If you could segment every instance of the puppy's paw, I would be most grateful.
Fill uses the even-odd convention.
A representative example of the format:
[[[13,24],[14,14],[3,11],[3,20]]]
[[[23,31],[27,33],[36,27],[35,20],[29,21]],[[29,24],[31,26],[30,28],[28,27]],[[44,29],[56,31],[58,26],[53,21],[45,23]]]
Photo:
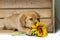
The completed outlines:
[[[32,34],[31,29],[29,29],[26,31],[26,35],[31,36]]]

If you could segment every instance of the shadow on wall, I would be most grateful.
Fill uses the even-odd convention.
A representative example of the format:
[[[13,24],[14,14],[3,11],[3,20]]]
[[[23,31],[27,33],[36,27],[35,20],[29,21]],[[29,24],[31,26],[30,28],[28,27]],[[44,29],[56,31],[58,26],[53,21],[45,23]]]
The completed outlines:
[[[60,31],[60,0],[55,0],[56,4],[55,2],[56,6],[55,8],[56,8],[55,12],[55,16],[56,24],[55,23],[56,29],[56,33],[59,29]]]

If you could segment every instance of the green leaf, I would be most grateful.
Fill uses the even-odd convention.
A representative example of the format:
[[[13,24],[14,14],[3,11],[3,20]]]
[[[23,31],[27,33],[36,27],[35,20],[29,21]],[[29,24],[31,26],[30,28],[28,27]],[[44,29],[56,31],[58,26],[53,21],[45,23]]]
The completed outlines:
[[[19,33],[15,34],[12,34],[12,36],[19,36],[25,34],[23,33]]]

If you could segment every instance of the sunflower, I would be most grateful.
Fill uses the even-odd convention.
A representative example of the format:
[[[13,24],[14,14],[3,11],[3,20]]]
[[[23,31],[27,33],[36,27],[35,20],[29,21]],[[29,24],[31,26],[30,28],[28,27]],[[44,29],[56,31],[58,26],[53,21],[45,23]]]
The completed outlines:
[[[43,37],[47,36],[47,31],[45,26],[43,22],[37,22],[36,25],[32,25],[32,29],[31,32],[32,30],[32,35],[37,35],[35,36]]]

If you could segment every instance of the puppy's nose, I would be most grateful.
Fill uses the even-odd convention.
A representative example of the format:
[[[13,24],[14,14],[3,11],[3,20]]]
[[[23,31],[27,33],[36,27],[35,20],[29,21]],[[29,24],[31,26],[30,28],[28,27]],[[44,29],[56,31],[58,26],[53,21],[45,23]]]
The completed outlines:
[[[37,22],[35,22],[34,24],[35,26]]]

